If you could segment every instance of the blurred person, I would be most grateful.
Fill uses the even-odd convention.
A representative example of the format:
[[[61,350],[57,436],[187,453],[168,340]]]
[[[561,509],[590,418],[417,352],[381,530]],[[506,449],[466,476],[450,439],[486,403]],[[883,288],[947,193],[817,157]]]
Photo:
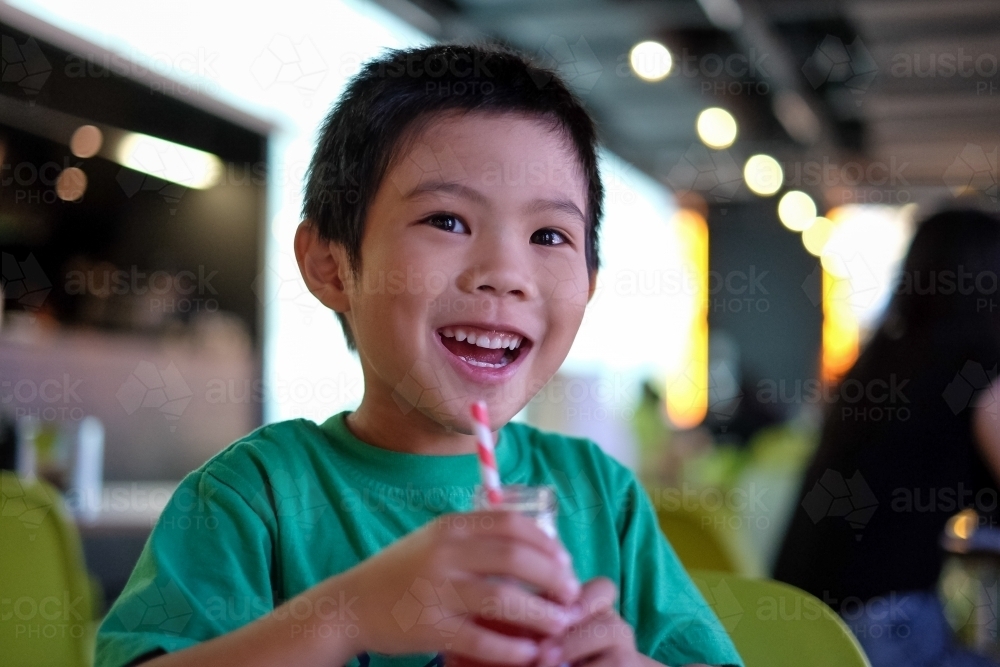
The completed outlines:
[[[996,292],[1000,265],[1000,220],[976,210],[951,210],[935,214],[920,225],[912,241],[884,319],[837,388],[826,415],[819,446],[809,466],[775,566],[774,577],[811,592],[838,611],[863,645],[874,667],[977,667],[995,664],[956,645],[936,591],[944,556],[939,544],[947,519],[965,507],[974,507],[989,525],[996,527],[1000,450],[996,418],[997,367],[1000,360],[1000,293]]]

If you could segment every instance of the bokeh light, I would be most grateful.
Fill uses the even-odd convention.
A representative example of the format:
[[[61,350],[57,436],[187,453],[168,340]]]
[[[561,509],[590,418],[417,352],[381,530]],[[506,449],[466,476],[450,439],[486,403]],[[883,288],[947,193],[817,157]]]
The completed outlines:
[[[93,125],[82,125],[74,131],[70,141],[70,149],[74,156],[81,158],[88,158],[97,154],[101,148],[103,141],[103,134],[100,129]]]
[[[812,198],[805,192],[793,190],[782,196],[778,205],[778,216],[783,225],[790,230],[800,232],[809,228],[815,220],[817,215],[816,205]]]
[[[148,135],[130,132],[124,136],[117,148],[117,161],[128,168],[194,189],[206,189],[214,186],[220,181],[224,171],[224,166],[218,157],[210,153]]]
[[[709,237],[707,221],[698,211],[681,208],[673,218],[683,261],[682,275],[689,276],[692,288],[688,308],[673,312],[672,325],[686,332],[682,354],[677,364],[668,369],[665,387],[665,408],[671,423],[678,429],[689,429],[698,426],[705,418],[708,410],[709,380],[709,327],[708,322],[709,286]]]
[[[757,154],[748,159],[744,168],[744,179],[749,189],[756,194],[763,196],[770,196],[774,194],[781,188],[783,181],[783,171],[779,163],[771,156],[764,154]]]
[[[85,173],[80,169],[76,167],[69,167],[61,172],[57,178],[55,185],[55,190],[58,197],[63,200],[71,202],[79,200],[83,195],[87,186],[87,178]]]
[[[673,60],[670,51],[661,43],[654,41],[644,41],[637,44],[631,49],[629,59],[632,70],[641,79],[652,82],[659,81],[667,77],[671,72],[673,65]]]
[[[696,129],[699,137],[706,146],[716,149],[725,149],[733,144],[739,131],[735,118],[726,110],[713,106],[702,111],[697,118]]]
[[[802,232],[802,242],[808,252],[817,257],[822,255],[827,245],[834,230],[834,223],[826,217],[814,217],[812,224]]]

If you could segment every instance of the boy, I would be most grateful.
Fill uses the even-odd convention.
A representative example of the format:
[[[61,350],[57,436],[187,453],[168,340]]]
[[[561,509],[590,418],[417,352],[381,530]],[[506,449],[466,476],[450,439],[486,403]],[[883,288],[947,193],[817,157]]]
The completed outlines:
[[[742,665],[737,653],[659,531],[652,507],[632,474],[587,440],[560,436],[510,421],[553,375],[566,357],[596,285],[602,186],[597,169],[595,128],[587,113],[554,73],[535,67],[504,47],[439,45],[390,53],[364,65],[324,123],[307,179],[304,218],[294,238],[297,261],[310,292],[335,312],[362,364],[366,389],[358,410],[341,412],[320,425],[300,419],[265,426],[233,444],[185,478],[158,522],[121,597],[101,625],[97,646],[98,667],[195,665],[442,666],[445,655],[497,665]],[[502,482],[557,487],[559,540],[547,536],[532,520],[515,513],[465,512],[479,477],[469,406],[479,397],[487,401]],[[494,631],[479,621],[493,618],[517,627],[519,637]]]

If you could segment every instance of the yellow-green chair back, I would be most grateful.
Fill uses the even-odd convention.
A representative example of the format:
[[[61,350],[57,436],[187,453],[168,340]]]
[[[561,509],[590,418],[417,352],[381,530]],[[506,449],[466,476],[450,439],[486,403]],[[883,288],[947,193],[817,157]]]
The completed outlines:
[[[694,571],[689,574],[719,618],[747,667],[871,667],[865,653],[848,627],[832,609],[817,598],[795,587],[774,580],[748,578],[722,572]]]
[[[753,551],[744,541],[740,532],[731,527],[738,522],[733,520],[732,514],[724,509],[714,512],[696,508],[686,509],[680,504],[669,507],[662,507],[657,510],[658,524],[686,570],[708,570],[750,575],[760,574],[761,570]]]
[[[91,586],[85,567],[78,532],[66,512],[57,490],[44,482],[22,480],[9,471],[0,471],[0,612],[0,665],[23,667],[86,667],[92,664],[94,620]]]

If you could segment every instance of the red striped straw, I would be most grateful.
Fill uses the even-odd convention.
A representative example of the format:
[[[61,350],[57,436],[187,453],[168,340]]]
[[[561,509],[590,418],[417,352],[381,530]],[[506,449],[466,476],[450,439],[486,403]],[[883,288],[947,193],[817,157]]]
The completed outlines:
[[[476,436],[482,483],[486,490],[489,502],[494,505],[500,504],[503,499],[499,474],[496,462],[492,434],[489,427],[489,421],[487,407],[484,401],[478,400],[473,403],[471,407],[474,428]]]

